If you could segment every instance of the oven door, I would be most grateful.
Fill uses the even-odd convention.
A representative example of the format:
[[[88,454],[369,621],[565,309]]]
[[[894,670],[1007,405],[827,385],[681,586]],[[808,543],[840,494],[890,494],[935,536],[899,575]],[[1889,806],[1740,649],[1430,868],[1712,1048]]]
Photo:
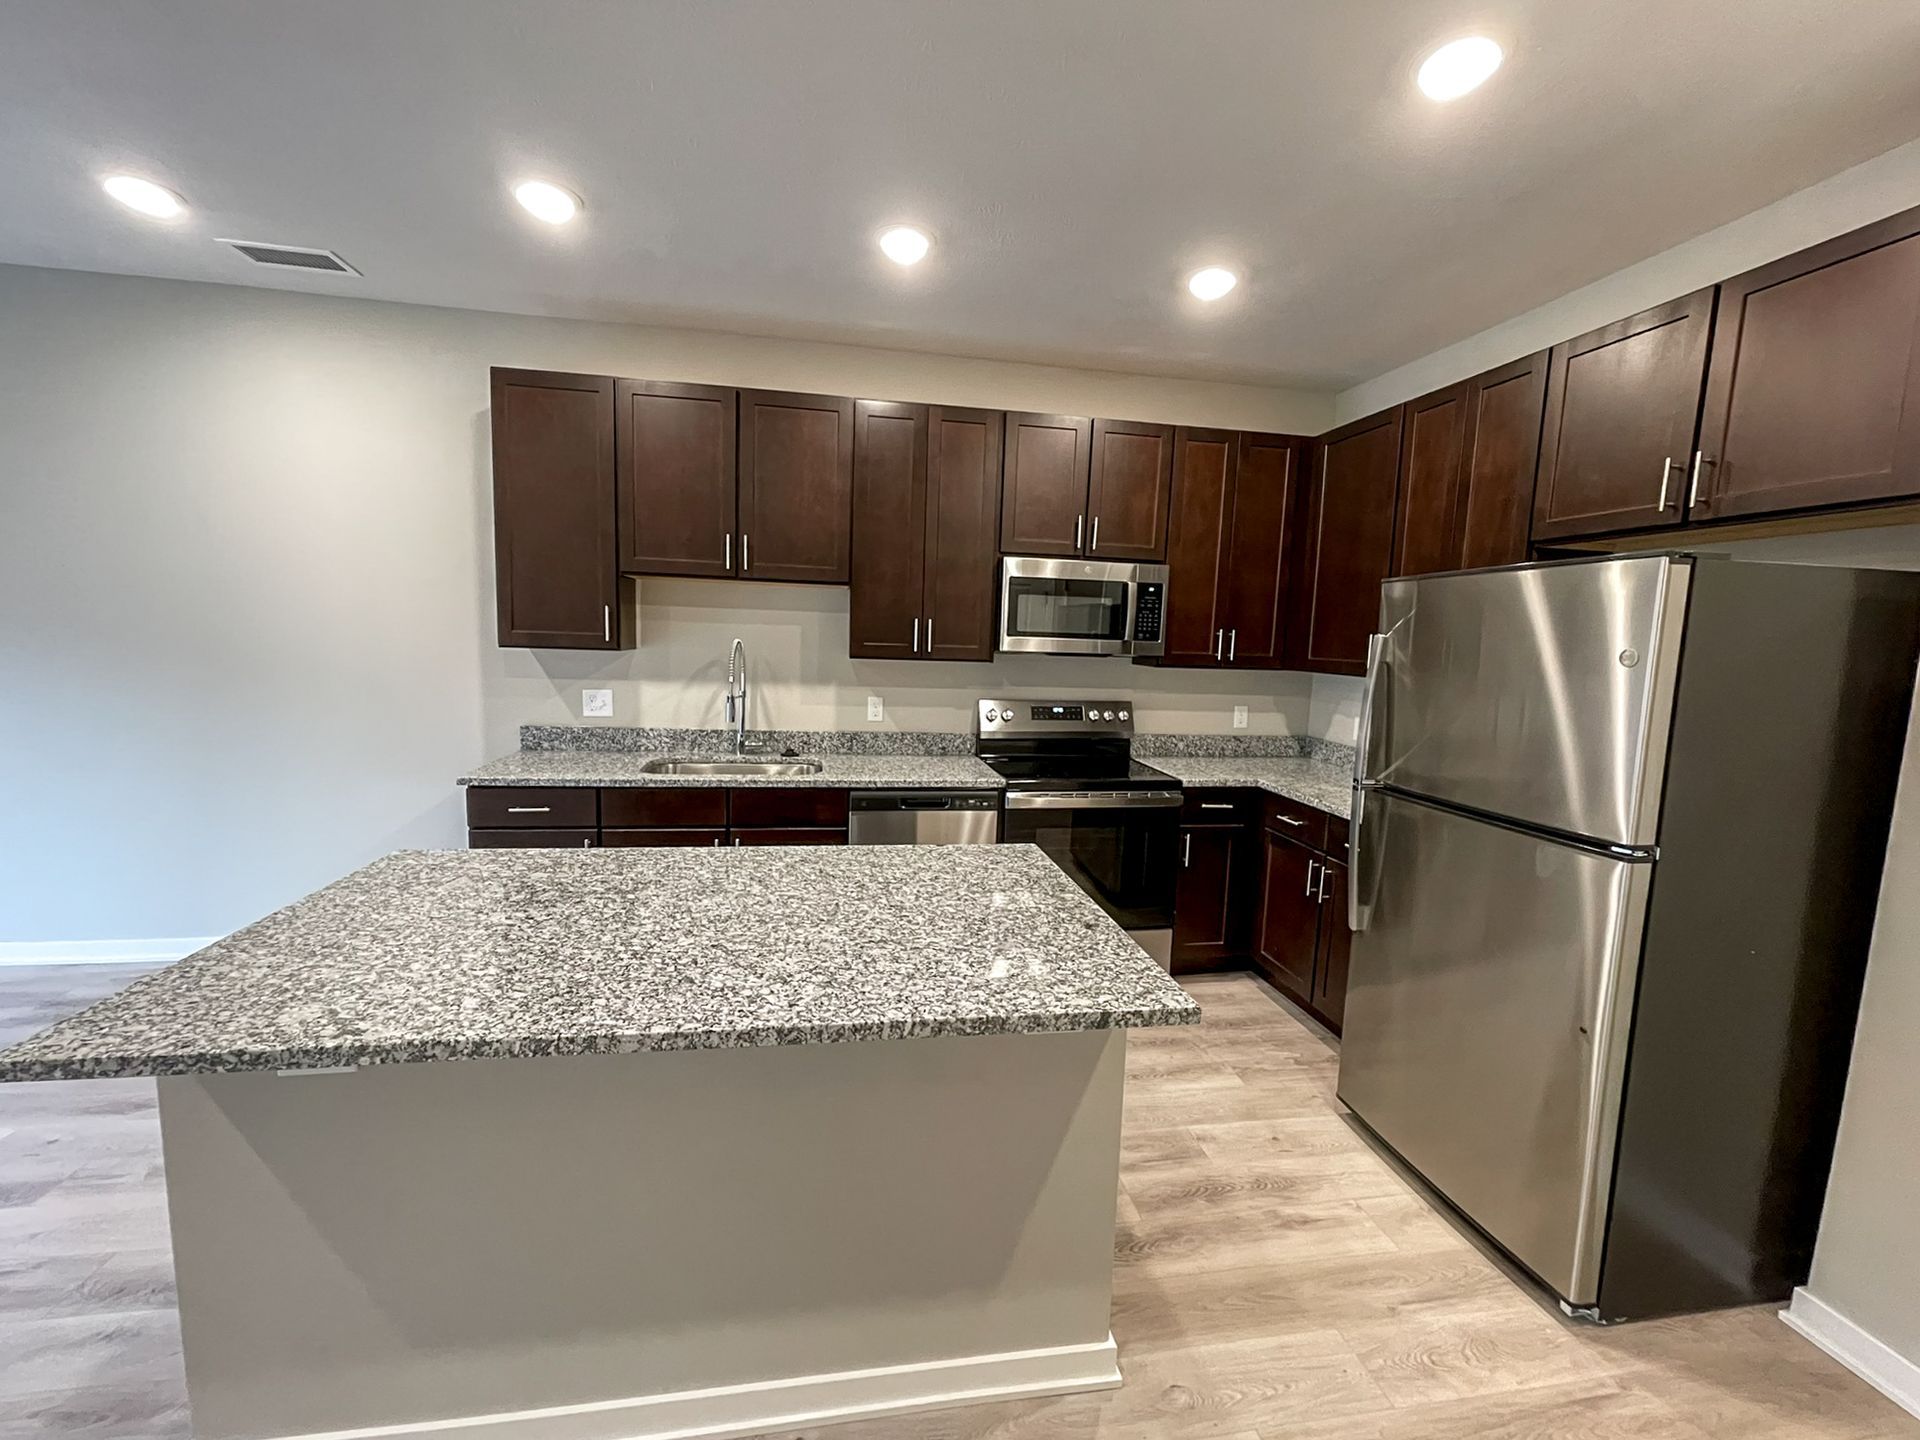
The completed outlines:
[[[1002,842],[1037,844],[1110,916],[1158,959],[1154,940],[1142,932],[1171,932],[1181,803],[1178,791],[1124,792],[1099,797],[1056,792],[1013,791],[1007,793]]]
[[[1000,647],[1001,651],[1106,655],[1132,654],[1136,565],[1025,557],[1007,557],[1003,563]]]

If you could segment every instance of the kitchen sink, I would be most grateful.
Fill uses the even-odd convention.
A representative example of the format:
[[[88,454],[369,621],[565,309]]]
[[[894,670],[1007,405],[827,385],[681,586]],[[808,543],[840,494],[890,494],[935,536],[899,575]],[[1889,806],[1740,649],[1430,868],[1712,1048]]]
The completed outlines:
[[[819,773],[823,767],[819,760],[787,759],[762,761],[739,759],[662,758],[645,763],[640,770],[647,774],[697,776],[799,776]]]

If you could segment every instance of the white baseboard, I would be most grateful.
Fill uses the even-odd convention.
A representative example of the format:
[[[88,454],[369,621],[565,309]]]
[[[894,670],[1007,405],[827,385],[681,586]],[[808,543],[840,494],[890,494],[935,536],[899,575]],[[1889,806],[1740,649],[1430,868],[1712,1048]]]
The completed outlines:
[[[1920,1365],[1901,1355],[1803,1288],[1795,1289],[1788,1309],[1779,1313],[1784,1323],[1912,1414],[1920,1417]]]
[[[186,938],[130,939],[84,941],[44,941],[0,942],[0,967],[130,963],[166,964],[210,945],[217,937]]]
[[[1102,1342],[825,1374],[592,1403],[285,1437],[281,1440],[557,1440],[731,1440],[776,1431],[980,1403],[1049,1396],[1117,1387],[1122,1382],[1112,1335]]]

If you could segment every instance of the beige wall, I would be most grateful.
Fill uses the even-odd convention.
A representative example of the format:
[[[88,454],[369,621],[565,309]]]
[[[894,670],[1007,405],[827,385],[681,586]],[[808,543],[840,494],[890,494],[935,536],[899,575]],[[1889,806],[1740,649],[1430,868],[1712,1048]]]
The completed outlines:
[[[625,721],[715,724],[723,645],[739,633],[752,649],[756,724],[864,724],[866,694],[882,695],[889,725],[965,729],[973,700],[988,691],[1138,694],[1145,723],[1161,728],[1226,727],[1232,703],[1248,703],[1257,728],[1296,731],[1309,722],[1306,678],[1161,676],[1123,662],[1034,660],[959,667],[848,661],[844,590],[659,581],[643,586],[639,650],[616,657],[500,650],[493,643],[486,368],[506,364],[1261,429],[1315,431],[1329,420],[1328,396],[736,336],[512,317],[164,281],[0,267],[0,753],[5,756],[9,822],[0,841],[0,943],[204,935],[231,929],[395,846],[458,843],[463,832],[453,775],[514,743],[519,722],[576,715],[582,681],[611,680]]]
[[[1920,204],[1920,140],[1916,140],[1480,333],[1347,390],[1336,399],[1337,419],[1344,422],[1427,392],[1734,275],[1908,207]]]

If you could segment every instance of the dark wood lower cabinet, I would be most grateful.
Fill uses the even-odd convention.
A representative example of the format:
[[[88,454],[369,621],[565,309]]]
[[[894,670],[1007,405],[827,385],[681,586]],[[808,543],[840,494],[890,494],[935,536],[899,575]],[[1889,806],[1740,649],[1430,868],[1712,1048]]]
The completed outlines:
[[[1280,989],[1338,1033],[1343,1022],[1351,933],[1347,927],[1345,901],[1346,867],[1269,828],[1264,834],[1264,863],[1256,966]]]
[[[600,842],[600,831],[591,829],[523,828],[469,829],[469,849],[498,848],[596,848]]]
[[[821,828],[797,827],[793,828],[759,828],[737,829],[730,832],[729,841],[732,846],[775,846],[842,845],[847,843],[847,831]]]
[[[1347,922],[1347,897],[1348,871],[1343,864],[1326,865],[1326,880],[1316,956],[1313,1008],[1337,1033],[1342,1028],[1348,984],[1352,934]]]
[[[1254,858],[1256,830],[1245,826],[1189,826],[1182,831],[1170,968],[1174,974],[1198,973],[1238,965],[1249,956],[1259,877]]]
[[[664,828],[604,829],[601,833],[603,848],[717,847],[726,843],[727,833],[724,828]]]

